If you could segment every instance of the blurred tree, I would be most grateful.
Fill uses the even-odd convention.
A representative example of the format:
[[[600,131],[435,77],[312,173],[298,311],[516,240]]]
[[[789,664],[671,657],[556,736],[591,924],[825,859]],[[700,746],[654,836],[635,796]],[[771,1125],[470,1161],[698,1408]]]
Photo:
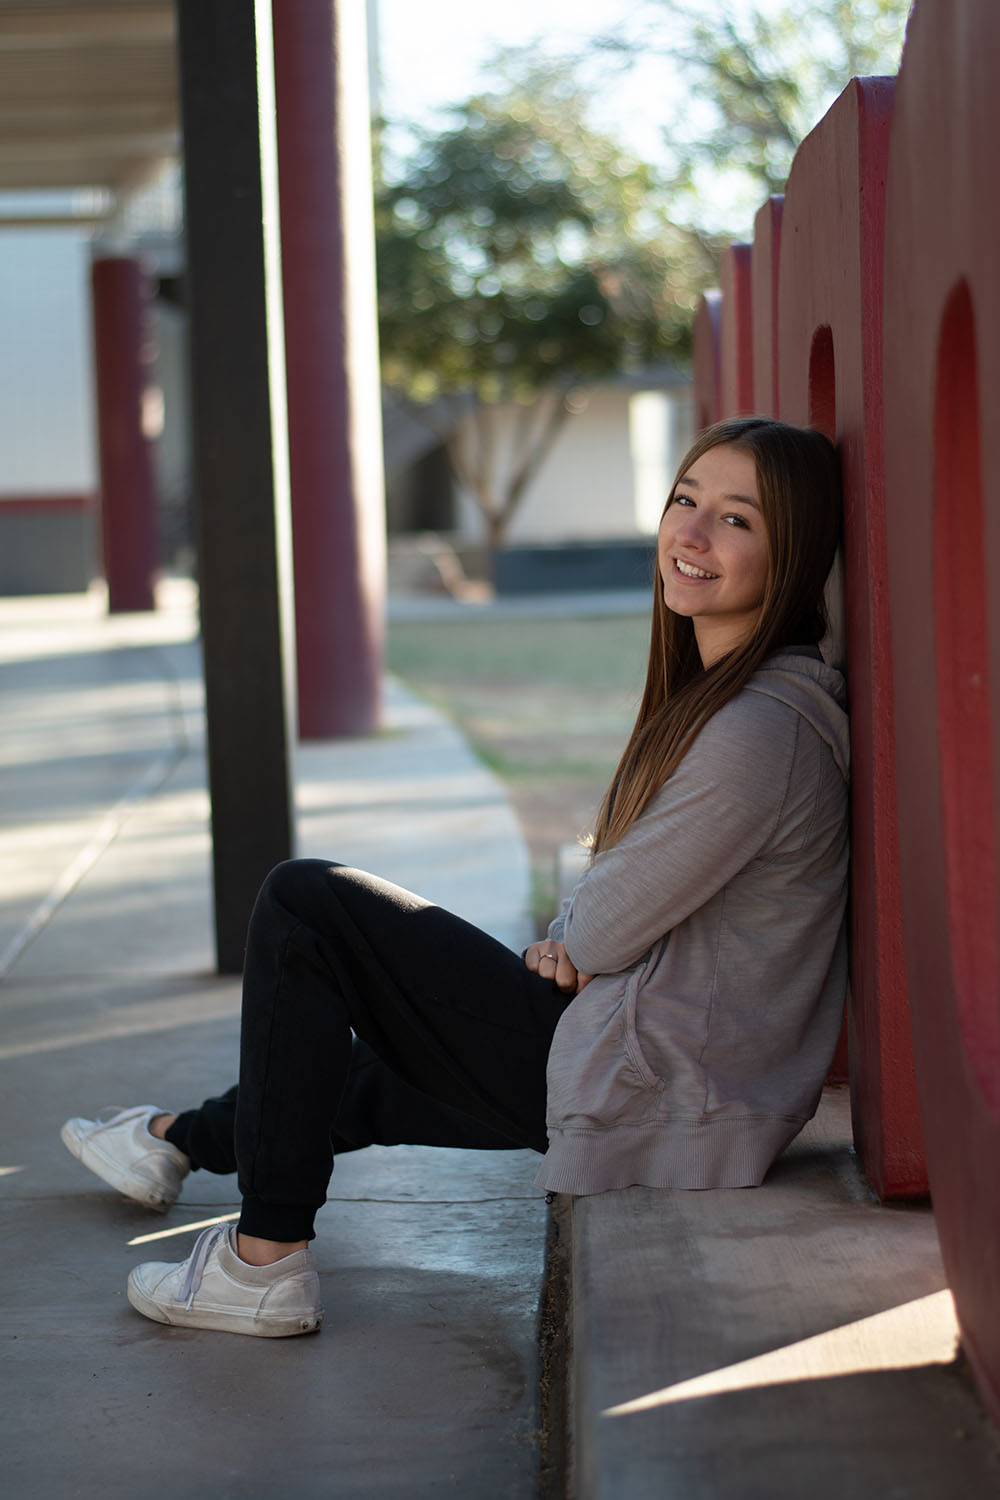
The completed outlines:
[[[672,163],[673,209],[678,218],[695,228],[746,233],[738,217],[757,208],[763,194],[782,191],[796,147],[853,77],[897,72],[911,0],[777,0],[738,7],[728,0],[649,0],[637,13],[594,44],[607,62],[617,56],[626,66],[637,59],[660,55],[673,75],[664,91],[666,147]]]
[[[655,172],[588,124],[588,98],[568,72],[515,52],[498,58],[499,90],[479,95],[453,111],[454,125],[440,134],[423,136],[377,194],[376,215],[382,367],[385,382],[418,407],[427,424],[439,427],[458,480],[476,497],[491,548],[501,542],[519,502],[569,415],[582,404],[585,385],[687,352],[691,313],[698,293],[712,276],[712,258],[703,244],[670,224]],[[467,414],[461,442],[453,431],[458,409]],[[517,412],[515,421],[497,421],[501,405]]]

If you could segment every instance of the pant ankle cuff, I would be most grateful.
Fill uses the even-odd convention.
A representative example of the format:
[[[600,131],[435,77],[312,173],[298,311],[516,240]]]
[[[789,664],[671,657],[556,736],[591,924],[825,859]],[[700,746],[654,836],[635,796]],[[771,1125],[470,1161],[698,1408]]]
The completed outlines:
[[[308,1240],[315,1238],[314,1221],[316,1209],[294,1204],[267,1204],[258,1199],[244,1198],[236,1232],[254,1237],[285,1243],[303,1239]]]
[[[190,1128],[197,1111],[193,1110],[178,1114],[174,1121],[167,1129],[164,1134],[164,1140],[175,1147],[188,1157],[192,1170],[200,1170],[200,1164],[192,1156],[189,1144]]]

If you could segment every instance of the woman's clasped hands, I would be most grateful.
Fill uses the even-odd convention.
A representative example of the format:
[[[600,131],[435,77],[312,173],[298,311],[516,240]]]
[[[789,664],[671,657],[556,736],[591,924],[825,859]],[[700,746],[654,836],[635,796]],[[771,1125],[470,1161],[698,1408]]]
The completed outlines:
[[[546,939],[530,945],[524,952],[524,961],[529,970],[544,978],[553,979],[560,991],[573,995],[578,994],[591,980],[594,976],[578,971],[569,957],[564,944],[558,940]]]

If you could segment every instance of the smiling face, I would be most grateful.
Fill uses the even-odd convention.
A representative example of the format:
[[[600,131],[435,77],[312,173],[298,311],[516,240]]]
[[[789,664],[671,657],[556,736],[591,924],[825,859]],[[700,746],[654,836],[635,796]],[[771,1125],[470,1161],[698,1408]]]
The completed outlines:
[[[747,638],[757,619],[768,576],[769,557],[766,529],[759,505],[756,466],[751,454],[730,444],[721,444],[700,455],[680,477],[661,520],[658,542],[658,559],[664,602],[671,611],[691,618],[702,663],[708,667]]]

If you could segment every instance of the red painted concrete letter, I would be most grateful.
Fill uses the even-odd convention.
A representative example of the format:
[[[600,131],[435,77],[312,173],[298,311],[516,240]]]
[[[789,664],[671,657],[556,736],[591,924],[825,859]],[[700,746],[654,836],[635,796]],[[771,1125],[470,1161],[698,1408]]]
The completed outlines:
[[[881,304],[885,177],[893,99],[892,79],[854,80],[798,150],[788,182],[783,213],[779,289],[780,415],[788,421],[816,424],[839,442],[845,483],[846,639],[852,722],[852,939],[851,1070],[855,1139],[871,1182],[881,1196],[899,1196],[924,1191],[926,1183],[913,1066],[902,942],[894,768],[893,693],[883,485]]]
[[[721,412],[720,324],[721,310],[721,293],[714,289],[707,292],[700,298],[694,321],[693,335],[694,430],[696,434],[719,420]]]
[[[721,389],[721,410],[724,418],[752,414],[754,410],[753,372],[754,368],[751,287],[751,247],[747,244],[733,244],[723,253],[720,274],[722,297],[720,335]]]
[[[778,282],[780,261],[781,227],[784,202],[784,195],[771,195],[756,215],[751,261],[751,283],[752,321],[754,330],[753,355],[754,407],[758,414],[773,415],[778,412],[779,396],[778,372],[779,358]]]
[[[1000,121],[995,62],[1000,54],[1000,10],[993,0],[920,0],[910,23],[893,130],[886,224],[885,413],[886,495],[896,692],[898,791],[905,945],[921,1106],[937,1225],[967,1353],[993,1416],[1000,1421],[1000,1002],[998,994],[997,767],[1000,722],[1000,434],[993,416],[1000,407],[1000,289],[995,260],[1000,234],[1000,185],[995,150]]]

